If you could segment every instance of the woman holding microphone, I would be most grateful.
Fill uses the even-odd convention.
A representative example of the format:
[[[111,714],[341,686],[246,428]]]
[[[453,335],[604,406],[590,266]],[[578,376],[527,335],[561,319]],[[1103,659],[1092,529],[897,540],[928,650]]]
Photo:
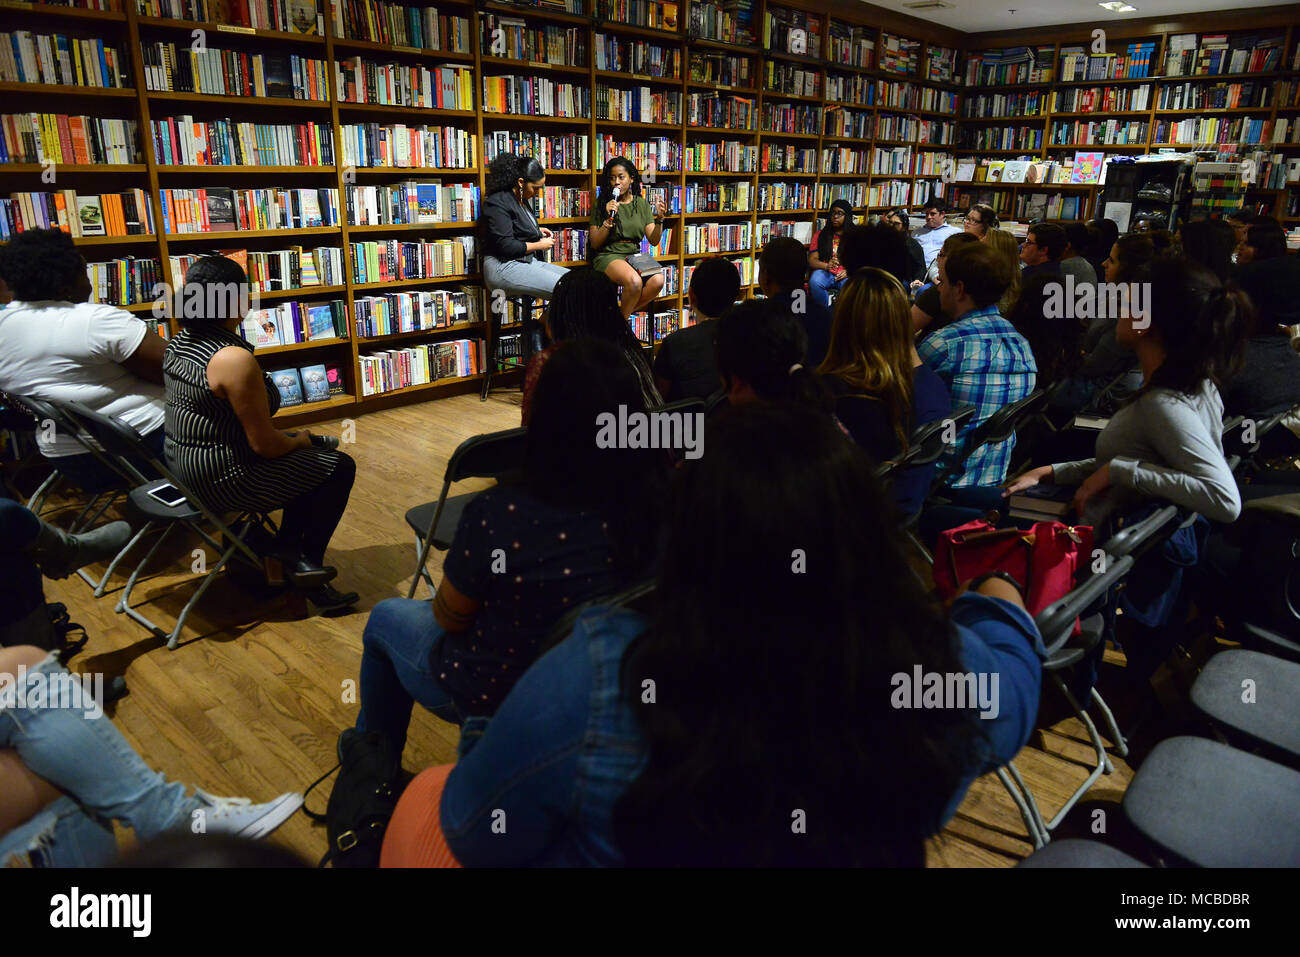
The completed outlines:
[[[643,278],[642,272],[627,260],[640,252],[640,242],[644,237],[653,247],[661,240],[665,208],[661,199],[652,206],[642,195],[639,173],[633,163],[625,157],[614,157],[607,162],[602,172],[597,200],[593,207],[588,236],[588,248],[593,268],[602,272],[622,290],[620,306],[625,319],[657,298],[663,287],[662,272]]]
[[[480,222],[485,284],[489,290],[503,290],[507,296],[531,296],[549,301],[557,280],[568,271],[564,268],[536,257],[550,250],[554,242],[551,230],[540,226],[532,210],[532,202],[545,186],[546,170],[536,159],[506,152],[499,154],[490,162]]]

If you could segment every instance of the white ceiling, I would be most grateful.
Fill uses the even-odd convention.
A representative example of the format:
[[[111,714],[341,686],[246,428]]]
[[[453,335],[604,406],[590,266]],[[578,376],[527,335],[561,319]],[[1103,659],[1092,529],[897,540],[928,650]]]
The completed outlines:
[[[944,0],[954,5],[955,9],[912,10],[905,7],[903,0],[871,0],[872,4],[962,31],[974,33],[1065,24],[1085,23],[1094,28],[1131,19],[1216,11],[1233,8],[1230,0],[1126,0],[1138,10],[1125,14],[1112,13],[1098,6],[1097,0]],[[1248,6],[1252,8],[1281,5],[1295,0],[1256,0]]]

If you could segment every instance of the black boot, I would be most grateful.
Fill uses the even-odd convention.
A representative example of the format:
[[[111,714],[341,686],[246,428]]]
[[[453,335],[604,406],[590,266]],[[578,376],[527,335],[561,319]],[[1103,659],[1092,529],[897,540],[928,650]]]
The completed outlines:
[[[359,594],[355,592],[341,593],[328,584],[305,593],[308,600],[318,611],[323,612],[337,611],[351,607],[359,600]]]
[[[39,533],[27,549],[45,576],[52,579],[65,578],[84,566],[115,556],[131,539],[132,527],[124,521],[112,522],[87,532],[69,534],[43,521]]]

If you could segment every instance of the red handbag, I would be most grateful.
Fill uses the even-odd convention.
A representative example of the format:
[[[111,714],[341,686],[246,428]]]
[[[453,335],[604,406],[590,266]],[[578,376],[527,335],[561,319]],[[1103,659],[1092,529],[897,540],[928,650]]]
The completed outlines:
[[[1059,522],[1038,522],[1028,531],[1016,528],[998,529],[986,521],[976,520],[941,533],[934,555],[933,577],[941,597],[946,600],[955,596],[961,584],[987,572],[1003,570],[1022,584],[1026,609],[1033,616],[1072,590],[1078,570],[1091,560],[1093,549],[1093,528],[1089,526],[1068,526]]]

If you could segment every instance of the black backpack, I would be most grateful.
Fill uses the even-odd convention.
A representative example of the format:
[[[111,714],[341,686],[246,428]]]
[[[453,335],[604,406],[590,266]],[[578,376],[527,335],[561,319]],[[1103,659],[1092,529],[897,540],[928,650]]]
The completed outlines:
[[[339,774],[323,815],[309,810],[304,801],[303,810],[312,819],[326,823],[329,848],[320,861],[320,868],[330,864],[336,868],[377,868],[384,835],[400,794],[400,755],[387,739],[376,733],[355,733],[340,742],[340,764],[313,783],[307,790],[307,794],[337,770]]]
[[[57,654],[61,663],[66,665],[69,660],[83,649],[88,640],[85,629],[81,624],[72,622],[66,605],[58,602],[41,603],[22,619],[0,628],[0,646],[9,646],[21,644],[32,645]]]

